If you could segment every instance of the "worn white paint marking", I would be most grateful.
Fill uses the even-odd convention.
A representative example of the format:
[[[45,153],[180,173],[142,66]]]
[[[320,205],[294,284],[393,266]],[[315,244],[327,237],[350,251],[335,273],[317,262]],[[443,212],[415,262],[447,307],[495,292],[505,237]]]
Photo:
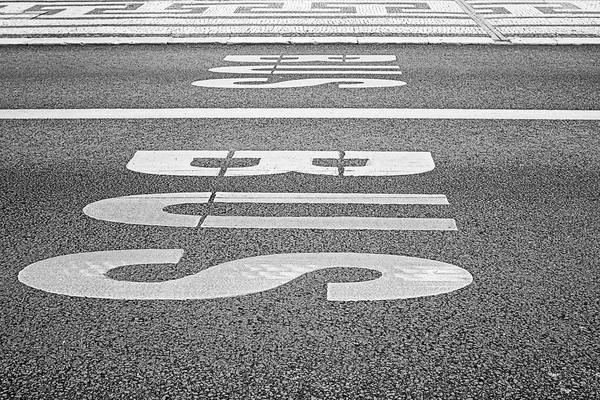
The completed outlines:
[[[400,75],[403,73],[398,70],[400,66],[374,66],[370,65],[368,66],[362,65],[358,66],[350,65],[322,66],[316,65],[296,65],[292,66],[282,65],[272,65],[268,66],[262,65],[256,65],[254,66],[231,66],[210,68],[208,71],[218,73],[245,74],[263,74],[282,75],[299,74],[303,75],[328,74],[350,74],[373,75]]]
[[[192,287],[178,284],[178,280],[158,283],[142,283],[118,281],[107,278],[104,274],[112,269],[122,266],[145,264],[177,264],[185,252],[180,249],[142,249],[140,250],[122,250],[72,254],[51,258],[31,264],[20,272],[18,276],[19,281],[29,286],[52,293],[83,297],[111,298],[116,299],[142,299],[175,298],[170,296],[178,295],[181,300],[187,295],[197,290]]]
[[[168,206],[182,204],[207,204],[212,194],[211,192],[203,192],[199,193],[173,193],[159,194],[137,195],[105,199],[89,204],[82,211],[90,217],[100,220],[120,223],[146,225],[181,227],[195,227],[199,224],[201,217],[193,215],[185,215],[168,213],[162,210]]]
[[[232,159],[258,159],[258,163],[254,166],[242,167],[227,167],[223,176],[232,177],[280,174],[292,172],[322,175],[338,176],[340,172],[337,167],[327,167],[314,165],[315,159],[323,159],[338,160],[341,152],[335,151],[234,151]],[[168,151],[137,151],[131,161],[127,164],[127,168],[136,172],[165,175],[210,176],[217,176],[222,168],[195,167],[191,165],[194,160],[205,158],[226,158],[227,151],[210,151],[170,150]],[[366,165],[361,167],[344,167],[344,174],[348,176],[374,176],[407,175],[422,173],[435,169],[435,164],[429,152],[382,152],[348,151],[345,155],[346,159],[366,159]]]
[[[136,195],[105,199],[89,204],[82,211],[90,217],[98,220],[129,224],[178,227],[197,227],[202,218],[195,215],[185,215],[169,213],[164,211],[165,207],[184,204],[208,204],[212,193],[207,191],[197,193],[171,193]],[[444,195],[396,194],[366,194],[344,193],[271,193],[215,192],[214,203],[311,204],[412,204],[447,205],[448,201]],[[268,221],[274,221],[276,229],[280,217],[275,217]],[[238,217],[243,221],[250,217]]]
[[[367,164],[363,167],[344,167],[344,176],[381,176],[418,174],[433,170],[435,166],[431,153],[427,152],[383,152],[361,151],[348,151],[344,154],[346,159],[368,159]]]
[[[513,120],[600,120],[600,110],[552,110],[486,109],[438,109],[364,108],[169,108],[165,109],[0,109],[0,119],[16,120],[43,119],[232,119],[237,118],[258,119],[422,119]]]
[[[224,159],[228,156],[228,151],[206,151],[202,150],[192,151],[178,150],[180,151],[137,151],[134,156],[127,165],[127,168],[133,171],[142,173],[163,175],[204,176],[218,176],[220,172],[221,168],[195,167],[190,165],[195,159],[202,158],[217,158]]]
[[[251,159],[256,158],[260,159],[259,163],[253,167],[231,168],[227,168],[224,176],[249,176],[279,174],[293,172],[322,175],[338,175],[338,171],[337,167],[324,167],[313,165],[313,160],[318,158],[335,159],[339,158],[339,152],[335,151],[236,151],[233,156],[234,159]]]
[[[433,194],[384,194],[362,193],[278,193],[250,192],[217,192],[214,201],[216,203],[254,203],[317,204],[388,204],[392,205],[415,204],[440,205],[449,205],[448,201],[445,195]]]
[[[123,266],[146,264],[177,264],[183,255],[183,249],[145,249],[140,250],[119,250],[73,254],[51,258],[29,265],[19,273],[19,281],[31,287],[51,293],[72,296],[111,299],[144,300],[176,300],[209,299],[238,296],[262,292],[279,287],[307,273],[332,268],[354,268],[374,270],[382,273],[380,277],[369,281],[345,283],[328,283],[327,288],[327,299],[331,301],[392,300],[436,295],[451,292],[469,285],[472,281],[472,276],[468,271],[453,265],[433,260],[393,255],[349,253],[304,253],[268,255],[242,259],[223,263],[183,278],[161,282],[134,282],[113,280],[104,275],[110,270]]]
[[[295,69],[304,70],[313,68],[316,69],[322,69],[331,70],[340,69],[339,73],[345,73],[350,72],[348,70],[356,70],[360,72],[361,68],[367,74],[369,69],[396,70],[400,68],[399,66],[395,65],[334,65],[336,66],[328,65],[274,65],[275,70],[281,69],[284,70],[291,70]],[[390,71],[394,73],[398,71],[396,71]]]
[[[392,87],[405,86],[406,82],[401,81],[378,79],[337,78],[323,78],[307,79],[289,80],[280,82],[260,83],[256,82],[267,82],[270,78],[225,78],[221,79],[213,79],[197,81],[193,82],[192,85],[200,87],[221,88],[250,89],[279,89],[316,86],[325,84],[338,83],[338,88],[369,88]]]
[[[400,75],[403,73],[398,70],[399,66],[391,66],[387,67],[379,66],[361,66],[360,69],[355,67],[350,70],[338,69],[333,69],[328,66],[283,66],[276,66],[272,74],[275,75],[341,75],[339,74],[347,75]],[[352,66],[336,66],[336,68],[349,68]]]
[[[453,231],[458,230],[454,219],[428,218],[395,218],[373,217],[273,217],[251,216],[212,216],[208,215],[202,223],[200,227],[207,228],[265,229],[312,229],[335,230],[349,229],[356,230],[428,230]]]
[[[348,63],[365,62],[387,62],[396,61],[396,55],[330,55],[227,55],[224,59],[224,61],[233,62],[260,62],[271,63],[275,62],[288,63],[319,62]]]

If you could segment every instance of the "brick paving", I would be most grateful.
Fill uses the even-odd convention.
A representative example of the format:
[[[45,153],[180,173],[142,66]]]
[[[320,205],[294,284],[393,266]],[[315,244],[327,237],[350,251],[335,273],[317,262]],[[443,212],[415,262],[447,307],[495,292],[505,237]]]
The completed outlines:
[[[38,1],[30,2],[10,1],[0,2],[0,38],[146,37],[187,38],[234,37],[297,37],[424,38],[488,38],[496,42],[506,42],[530,38],[554,39],[575,38],[600,38],[600,1],[546,1],[520,0],[516,1],[452,0],[409,1],[364,0],[292,1],[270,0],[250,1]]]

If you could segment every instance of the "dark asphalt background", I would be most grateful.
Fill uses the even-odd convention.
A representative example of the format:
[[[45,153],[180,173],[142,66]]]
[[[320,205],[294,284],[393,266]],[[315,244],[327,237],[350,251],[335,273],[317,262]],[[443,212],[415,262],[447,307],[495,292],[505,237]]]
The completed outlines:
[[[133,108],[208,107],[294,107],[454,108],[598,109],[600,102],[600,49],[596,46],[430,46],[426,45],[398,46],[314,45],[264,46],[185,46],[169,45],[165,46],[69,46],[3,47],[0,62],[0,108]],[[376,89],[339,89],[334,85],[283,90],[269,89],[222,90],[190,86],[191,82],[203,79],[265,77],[269,75],[238,75],[208,72],[208,68],[254,64],[224,62],[224,57],[229,54],[277,55],[282,54],[364,54],[394,54],[403,74],[390,77],[407,82],[407,86]],[[271,81],[303,78],[301,75],[272,76]],[[386,75],[370,75],[369,78],[386,78]]]
[[[0,239],[0,399],[594,399],[600,395],[599,245],[599,121],[303,120],[253,120],[148,120],[0,121],[2,148],[0,185],[3,233]],[[287,47],[138,46],[134,47],[2,47],[0,108],[177,107],[388,107],[598,109],[600,49],[592,47],[327,46]],[[124,267],[110,273],[113,279],[152,281],[178,278],[229,260],[267,254],[305,252],[361,252],[415,256],[451,263],[471,272],[475,282],[459,291],[433,297],[383,302],[327,302],[326,283],[372,279],[378,275],[371,270],[335,269],[308,274],[272,291],[235,298],[199,301],[123,301],[66,297],[39,291],[17,282],[18,272],[33,262],[69,253],[138,248],[185,248],[184,260],[177,266]],[[459,232],[428,232],[193,229],[126,225],[93,220],[81,213],[84,206],[100,199],[135,194],[210,190],[235,191],[421,193],[446,194],[450,206],[319,206],[215,205],[213,212],[221,214],[286,215],[421,216],[457,219]],[[433,172],[413,176],[349,178],[293,174],[243,178],[201,178],[146,175],[128,171],[125,166],[138,149],[431,151],[437,167]],[[397,54],[407,86],[390,89],[341,90],[333,86],[286,90],[234,91],[190,87],[193,80],[219,77],[206,69],[227,64],[221,61],[226,54],[310,53],[327,54]],[[177,206],[180,212],[202,212],[201,207]]]

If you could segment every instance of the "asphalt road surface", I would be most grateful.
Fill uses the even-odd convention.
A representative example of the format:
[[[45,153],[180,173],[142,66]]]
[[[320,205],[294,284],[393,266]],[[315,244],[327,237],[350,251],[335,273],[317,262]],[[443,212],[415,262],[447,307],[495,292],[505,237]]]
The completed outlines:
[[[0,399],[593,399],[600,395],[599,280],[599,120],[424,119],[382,119],[374,118],[292,119],[287,118],[2,120],[1,194],[3,234],[0,239]],[[95,108],[390,108],[596,110],[600,107],[600,51],[597,47],[355,46],[140,46],[132,47],[3,47],[0,63],[0,109]],[[64,255],[134,249],[183,249],[180,263],[127,265],[105,272],[112,281],[161,282],[187,277],[226,262],[259,256],[302,253],[359,253],[406,256],[444,262],[470,272],[473,282],[460,289],[432,296],[374,301],[332,301],[327,298],[327,284],[377,280],[376,265],[332,268],[309,272],[273,289],[245,295],[201,300],[146,300],[72,296],[36,289],[18,280],[19,273],[33,263]],[[449,204],[178,204],[166,209],[172,214],[273,217],[352,217],[453,219],[458,230],[221,228],[144,225],[93,219],[82,211],[90,203],[122,196],[182,192],[405,194],[444,194]],[[211,68],[271,64],[223,61],[227,55],[278,55],[278,63],[291,55],[393,55],[401,75],[340,74],[345,79],[381,79],[406,85],[368,88],[339,88],[339,82],[299,88],[206,88],[191,82],[219,79],[266,77],[268,83],[317,78],[324,75],[289,75],[210,72]],[[261,151],[408,152],[430,152],[436,169],[413,175],[362,176],[297,173],[227,176],[231,154],[245,150]],[[210,150],[230,152],[227,160],[210,159],[195,167],[221,168],[216,177],[139,173],[126,167],[138,151]],[[346,171],[365,167],[360,157],[345,163],[330,159],[313,162]],[[293,65],[329,66],[325,61]]]

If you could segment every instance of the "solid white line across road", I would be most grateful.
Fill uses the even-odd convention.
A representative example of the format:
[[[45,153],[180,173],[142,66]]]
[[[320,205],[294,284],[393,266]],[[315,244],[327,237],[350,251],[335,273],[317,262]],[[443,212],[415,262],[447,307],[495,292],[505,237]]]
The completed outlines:
[[[547,110],[505,109],[432,109],[384,108],[170,108],[166,109],[0,109],[0,119],[9,120],[54,119],[221,119],[244,118],[270,118],[283,119],[288,118],[311,119],[468,119],[525,120],[600,120],[600,110]]]

